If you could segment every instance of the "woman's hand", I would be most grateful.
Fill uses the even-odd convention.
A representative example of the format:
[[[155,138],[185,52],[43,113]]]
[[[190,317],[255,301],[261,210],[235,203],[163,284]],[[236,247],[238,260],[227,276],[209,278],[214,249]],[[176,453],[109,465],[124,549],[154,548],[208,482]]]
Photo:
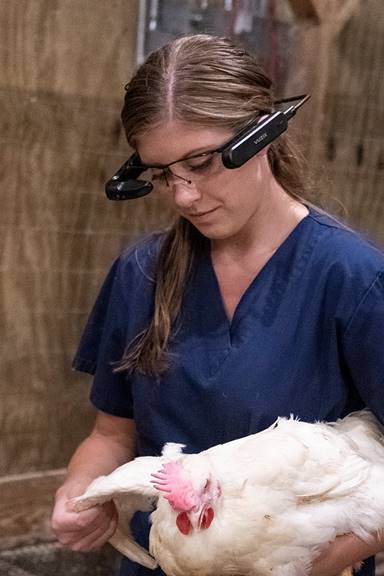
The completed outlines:
[[[72,550],[86,552],[98,549],[106,543],[116,530],[117,522],[117,512],[113,502],[108,502],[102,505],[98,505],[84,511],[78,512],[72,511],[68,505],[70,499],[84,492],[85,486],[81,488],[78,486],[70,488],[64,485],[57,491],[55,504],[52,517],[52,527],[55,534],[60,543]]]
[[[384,546],[384,542],[381,535],[373,535],[370,542],[364,541],[354,534],[349,534],[337,537],[334,541],[325,547],[313,563],[310,576],[338,576],[347,568],[356,567],[365,559],[383,550]]]
[[[135,433],[135,426],[134,421],[100,412],[97,415],[94,427],[91,433],[80,445],[75,452],[68,466],[67,477],[63,485],[57,490],[51,524],[58,540],[67,547],[76,551],[91,551],[99,548],[111,538],[117,528],[117,511],[112,501],[80,512],[74,512],[69,505],[69,500],[84,493],[91,481],[101,475],[108,474],[121,465],[134,457]]]

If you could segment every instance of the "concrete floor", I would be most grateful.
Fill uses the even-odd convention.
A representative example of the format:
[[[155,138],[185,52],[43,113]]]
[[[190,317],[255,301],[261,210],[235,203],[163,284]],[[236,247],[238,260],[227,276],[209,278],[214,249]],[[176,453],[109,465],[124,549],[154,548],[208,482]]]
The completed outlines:
[[[0,576],[116,576],[119,563],[118,556],[112,548],[107,545],[101,552],[85,554],[73,552],[63,549],[58,543],[51,543],[47,544],[41,544],[34,546],[27,546],[15,549],[0,552]]]
[[[11,550],[0,551],[0,576],[117,576],[120,557],[113,548],[107,545],[99,553],[77,553],[66,550],[56,543],[50,543],[22,547]],[[377,556],[376,576],[384,576],[384,553]]]

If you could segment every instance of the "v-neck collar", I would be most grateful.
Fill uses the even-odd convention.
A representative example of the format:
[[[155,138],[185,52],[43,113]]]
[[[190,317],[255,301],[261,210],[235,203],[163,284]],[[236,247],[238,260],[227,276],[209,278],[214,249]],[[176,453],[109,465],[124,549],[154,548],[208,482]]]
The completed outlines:
[[[309,237],[306,249],[302,249],[302,242],[299,242],[303,231],[308,225],[313,210],[309,209],[309,213],[299,222],[264,265],[251,282],[243,294],[235,310],[232,320],[228,318],[213,265],[209,248],[202,258],[201,267],[198,276],[199,285],[197,289],[198,296],[197,309],[206,333],[214,333],[216,338],[221,336],[227,344],[232,345],[237,341],[237,337],[241,337],[242,331],[237,330],[246,323],[248,315],[250,322],[254,320],[255,314],[260,316],[263,321],[268,322],[276,315],[279,307],[279,302],[290,279],[302,270],[306,260],[312,250]],[[252,305],[252,314],[249,313]]]

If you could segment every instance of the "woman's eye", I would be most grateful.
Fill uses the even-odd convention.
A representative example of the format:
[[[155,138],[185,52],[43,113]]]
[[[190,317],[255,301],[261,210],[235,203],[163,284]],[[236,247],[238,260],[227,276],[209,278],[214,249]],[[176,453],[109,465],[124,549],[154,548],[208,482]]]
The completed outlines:
[[[189,164],[188,168],[191,172],[198,171],[202,171],[206,170],[211,167],[212,162],[212,158],[209,158],[198,164],[190,165]]]

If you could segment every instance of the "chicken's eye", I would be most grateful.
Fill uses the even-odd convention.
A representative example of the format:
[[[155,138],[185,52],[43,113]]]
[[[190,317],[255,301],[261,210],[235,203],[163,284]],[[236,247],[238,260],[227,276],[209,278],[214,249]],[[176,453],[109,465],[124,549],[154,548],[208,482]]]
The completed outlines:
[[[209,490],[211,485],[211,480],[209,479],[207,479],[204,485],[203,490],[205,492]]]

